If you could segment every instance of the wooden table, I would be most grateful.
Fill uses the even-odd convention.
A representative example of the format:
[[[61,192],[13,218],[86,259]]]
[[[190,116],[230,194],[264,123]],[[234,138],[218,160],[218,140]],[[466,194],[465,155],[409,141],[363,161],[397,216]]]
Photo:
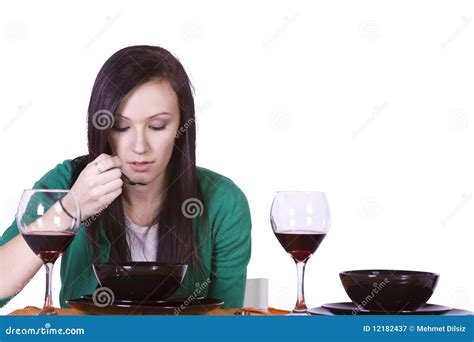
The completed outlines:
[[[259,310],[255,308],[246,307],[242,308],[219,308],[208,311],[205,315],[213,315],[217,316],[230,315],[242,315],[246,316],[249,315],[254,316],[258,315],[262,316],[275,315],[285,315],[289,313],[289,311],[272,308],[269,308],[265,311]],[[30,316],[37,315],[41,309],[33,306],[29,306],[22,309],[19,309],[12,312],[8,315],[17,316]],[[76,309],[68,308],[56,308],[56,310],[60,316],[82,315],[86,315],[86,314]]]

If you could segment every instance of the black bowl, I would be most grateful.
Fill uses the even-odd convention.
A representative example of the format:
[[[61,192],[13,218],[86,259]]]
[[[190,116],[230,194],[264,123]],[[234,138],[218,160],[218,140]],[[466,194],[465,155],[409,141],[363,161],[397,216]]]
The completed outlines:
[[[174,294],[180,285],[186,273],[188,266],[183,264],[168,264],[153,262],[129,262],[125,263],[116,263],[94,264],[93,267],[97,278],[101,286],[111,289],[116,299],[139,300],[163,300],[168,298]]]
[[[350,298],[360,309],[384,311],[412,311],[418,309],[428,301],[432,294],[437,284],[439,278],[439,274],[426,272],[395,270],[356,270],[343,272],[339,274],[344,288]]]

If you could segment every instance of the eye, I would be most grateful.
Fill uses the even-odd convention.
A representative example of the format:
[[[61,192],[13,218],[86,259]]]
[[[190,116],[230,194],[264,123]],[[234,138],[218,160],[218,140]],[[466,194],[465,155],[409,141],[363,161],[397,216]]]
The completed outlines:
[[[121,128],[117,127],[113,127],[114,130],[120,132],[124,132],[128,130],[129,128],[130,127]]]
[[[157,131],[158,131],[162,130],[166,128],[166,124],[165,126],[149,126],[152,130]]]

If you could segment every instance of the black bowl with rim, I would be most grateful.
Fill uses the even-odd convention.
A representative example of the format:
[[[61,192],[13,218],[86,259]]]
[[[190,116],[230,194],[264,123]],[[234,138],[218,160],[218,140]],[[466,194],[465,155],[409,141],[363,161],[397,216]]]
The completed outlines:
[[[184,264],[171,264],[152,262],[128,262],[124,263],[110,263],[94,264],[93,269],[101,287],[106,287],[112,290],[113,294],[116,299],[129,300],[165,300],[174,294],[180,285],[187,271],[188,265]]]
[[[397,270],[383,270],[376,269],[372,270],[357,270],[342,272],[339,274],[344,288],[350,298],[360,309],[392,312],[409,311],[413,311],[419,308],[427,302],[431,296],[438,282],[439,274],[428,272]]]

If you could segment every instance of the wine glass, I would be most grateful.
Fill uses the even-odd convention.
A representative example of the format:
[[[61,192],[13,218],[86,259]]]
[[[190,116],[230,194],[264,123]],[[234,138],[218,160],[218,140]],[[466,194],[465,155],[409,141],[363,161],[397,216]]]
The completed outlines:
[[[80,209],[77,201],[73,194],[70,190],[39,190],[33,189],[24,191],[21,197],[16,215],[16,221],[22,235],[26,242],[36,255],[41,258],[45,266],[46,272],[46,291],[44,305],[39,315],[56,315],[52,300],[52,274],[54,262],[65,250],[69,246],[80,226]]]
[[[295,262],[297,267],[297,301],[291,315],[307,315],[307,308],[304,297],[304,271],[306,263],[319,246],[329,230],[330,222],[330,213],[325,192],[291,191],[279,191],[275,196],[272,205],[270,218],[272,227],[275,234],[280,243],[287,252],[291,255]]]

